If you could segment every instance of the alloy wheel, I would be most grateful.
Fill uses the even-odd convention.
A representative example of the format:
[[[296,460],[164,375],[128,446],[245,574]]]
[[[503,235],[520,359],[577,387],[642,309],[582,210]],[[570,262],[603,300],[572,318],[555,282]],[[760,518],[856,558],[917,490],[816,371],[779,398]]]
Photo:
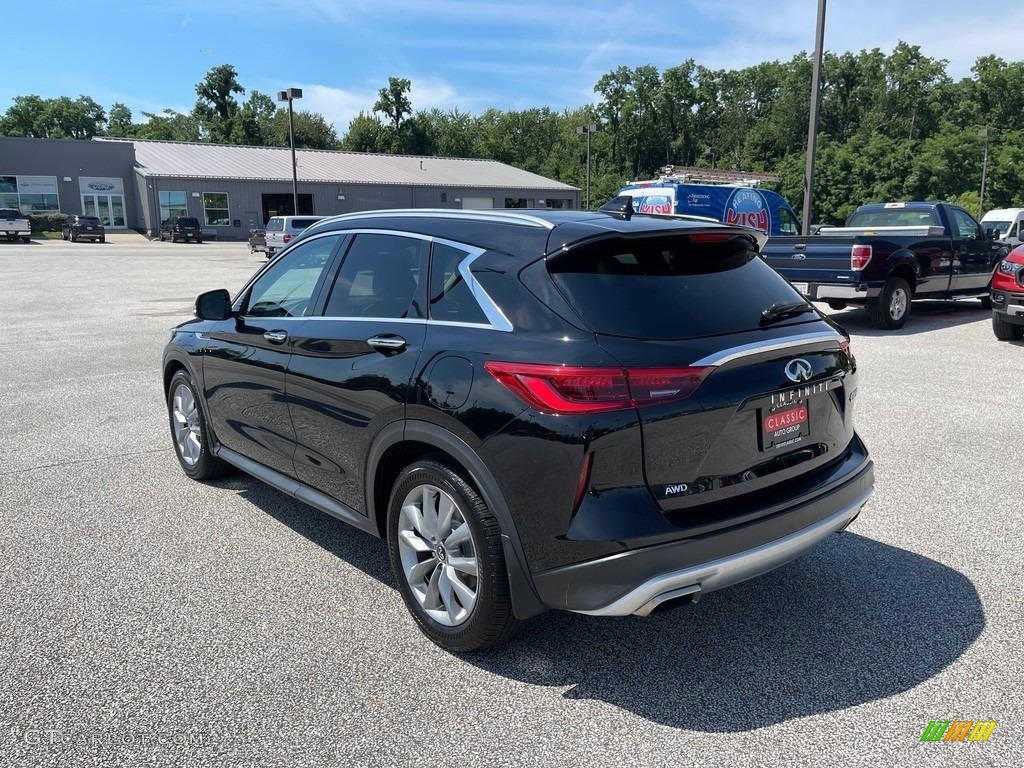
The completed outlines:
[[[477,601],[479,561],[476,543],[462,510],[450,495],[435,485],[424,484],[414,487],[403,500],[398,525],[398,546],[404,577],[420,607],[432,619],[442,625],[452,627],[460,625],[468,620]]]
[[[202,449],[202,439],[199,413],[194,394],[190,388],[180,382],[174,390],[172,401],[172,415],[175,440],[179,454],[182,460],[189,468],[194,467],[200,458]]]

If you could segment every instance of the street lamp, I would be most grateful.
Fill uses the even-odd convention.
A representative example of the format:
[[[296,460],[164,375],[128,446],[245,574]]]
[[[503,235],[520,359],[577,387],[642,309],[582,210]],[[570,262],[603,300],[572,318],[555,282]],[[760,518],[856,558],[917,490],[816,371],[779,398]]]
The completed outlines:
[[[586,209],[590,210],[590,193],[591,183],[590,179],[591,169],[591,135],[599,131],[599,126],[596,124],[590,124],[577,127],[576,131],[580,134],[586,134],[587,138],[586,191]]]
[[[277,97],[279,101],[288,101],[289,136],[291,152],[293,190],[293,215],[299,215],[298,205],[297,182],[297,166],[295,150],[295,144],[293,120],[293,100],[302,98],[303,93],[301,88],[290,88],[278,92]]]
[[[826,10],[826,0],[819,0],[817,14],[815,51],[812,66],[812,86],[809,117],[808,138],[805,172],[802,234],[806,236],[810,231],[810,221],[812,214],[816,145],[816,138],[819,114],[820,87]]]
[[[978,136],[984,138],[985,142],[984,148],[983,169],[981,183],[979,202],[979,220],[982,216],[984,211],[984,202],[988,160],[989,156],[989,152],[990,132],[988,128],[983,128],[978,131]]]

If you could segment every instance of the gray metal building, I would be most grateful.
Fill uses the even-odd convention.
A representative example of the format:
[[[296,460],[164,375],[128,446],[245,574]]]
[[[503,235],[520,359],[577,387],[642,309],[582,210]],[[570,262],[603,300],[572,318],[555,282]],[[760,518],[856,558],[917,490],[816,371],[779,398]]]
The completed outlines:
[[[191,215],[201,220],[207,237],[244,240],[250,228],[259,227],[272,215],[293,213],[291,149],[129,139],[98,138],[92,141],[19,138],[0,138],[0,207],[19,207],[24,211],[55,210],[101,216],[110,229],[134,229],[154,235],[161,221],[172,216]],[[580,189],[499,162],[487,160],[370,154],[298,149],[296,155],[299,214],[327,215],[384,208],[580,208]]]

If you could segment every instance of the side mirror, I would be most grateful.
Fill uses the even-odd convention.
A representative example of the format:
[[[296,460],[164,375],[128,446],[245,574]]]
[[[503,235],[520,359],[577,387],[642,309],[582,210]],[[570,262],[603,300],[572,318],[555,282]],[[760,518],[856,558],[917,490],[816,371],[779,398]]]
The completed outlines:
[[[225,320],[232,316],[230,293],[225,288],[204,293],[198,296],[194,305],[194,313],[197,318],[216,321]]]
[[[999,240],[1001,236],[1000,228],[987,228],[986,231],[986,235],[989,240]]]

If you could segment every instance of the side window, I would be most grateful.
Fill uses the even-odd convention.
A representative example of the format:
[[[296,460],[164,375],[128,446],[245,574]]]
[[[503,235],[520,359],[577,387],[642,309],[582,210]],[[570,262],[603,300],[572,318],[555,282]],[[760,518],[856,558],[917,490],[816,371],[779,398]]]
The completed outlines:
[[[488,324],[487,318],[473,296],[469,287],[458,271],[458,265],[470,255],[466,251],[441,243],[434,243],[431,264],[429,302],[431,319],[443,321],[484,324]]]
[[[954,208],[952,211],[955,226],[961,238],[970,239],[979,239],[979,229],[977,224],[971,216],[964,211]]]
[[[1018,229],[1018,222],[1015,221],[1012,225],[1006,236],[1006,237],[1011,238],[1016,238]]]
[[[325,315],[332,317],[423,318],[425,314],[420,304],[420,280],[426,276],[426,258],[428,243],[425,239],[389,234],[365,233],[356,235],[343,262],[327,303]]]
[[[291,251],[287,257],[276,263],[254,283],[250,291],[245,314],[254,317],[299,317],[307,314],[313,293],[341,235],[328,235],[302,243]]]
[[[779,224],[780,232],[784,235],[800,235],[800,228],[794,215],[787,209],[779,209]]]

